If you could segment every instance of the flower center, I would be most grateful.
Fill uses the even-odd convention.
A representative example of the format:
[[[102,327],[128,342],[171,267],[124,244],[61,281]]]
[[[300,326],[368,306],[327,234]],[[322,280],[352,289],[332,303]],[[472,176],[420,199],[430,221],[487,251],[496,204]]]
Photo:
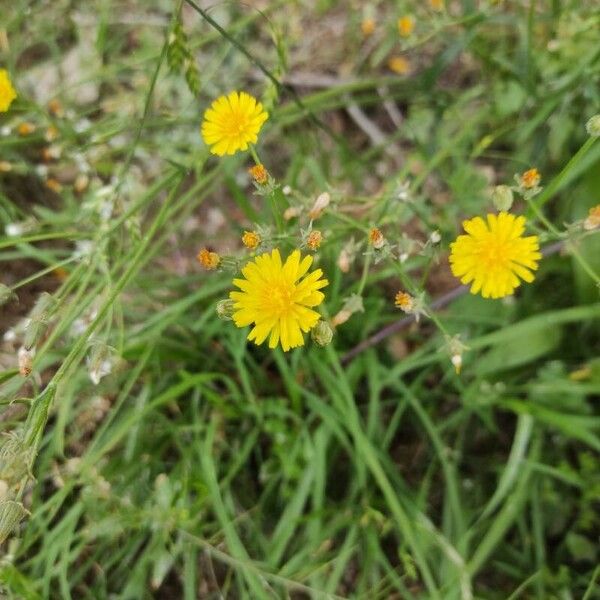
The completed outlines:
[[[494,270],[507,264],[507,249],[506,244],[502,241],[488,239],[481,245],[479,255],[480,261],[484,264],[487,269]]]
[[[248,120],[245,114],[237,112],[232,112],[229,120],[226,126],[227,131],[228,135],[232,137],[236,137],[244,134],[247,128],[248,124]]]
[[[288,313],[294,304],[293,295],[293,290],[286,286],[274,286],[270,291],[268,299],[271,311],[281,317]]]

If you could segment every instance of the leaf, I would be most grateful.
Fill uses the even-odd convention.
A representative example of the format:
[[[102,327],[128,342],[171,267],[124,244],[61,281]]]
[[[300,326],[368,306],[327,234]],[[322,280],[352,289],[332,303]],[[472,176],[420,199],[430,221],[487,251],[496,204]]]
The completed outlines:
[[[554,350],[560,343],[562,330],[557,327],[544,327],[531,330],[526,338],[514,338],[498,345],[487,353],[477,364],[477,371],[479,375],[487,375],[530,363]]]

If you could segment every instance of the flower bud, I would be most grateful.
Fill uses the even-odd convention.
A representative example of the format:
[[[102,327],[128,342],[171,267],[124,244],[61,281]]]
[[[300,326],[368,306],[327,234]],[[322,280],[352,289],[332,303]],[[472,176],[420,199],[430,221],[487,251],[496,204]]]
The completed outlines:
[[[588,134],[593,137],[600,137],[600,114],[598,114],[593,116],[587,121],[586,125],[586,129]]]
[[[0,306],[1,306],[11,299],[16,297],[16,296],[10,287],[0,283]]]
[[[216,312],[219,319],[226,321],[231,321],[234,310],[234,301],[231,299],[223,299],[218,301],[216,305]]]
[[[505,185],[498,185],[493,189],[491,197],[495,208],[499,211],[503,211],[505,212],[509,211],[512,206],[513,202],[513,193],[510,187]]]
[[[323,320],[319,320],[316,325],[312,328],[311,333],[311,337],[314,342],[319,346],[323,347],[328,345],[331,343],[333,336],[333,331],[331,327],[327,322]]]
[[[21,503],[9,500],[4,500],[0,502],[0,544],[2,544],[20,522],[28,513]]]

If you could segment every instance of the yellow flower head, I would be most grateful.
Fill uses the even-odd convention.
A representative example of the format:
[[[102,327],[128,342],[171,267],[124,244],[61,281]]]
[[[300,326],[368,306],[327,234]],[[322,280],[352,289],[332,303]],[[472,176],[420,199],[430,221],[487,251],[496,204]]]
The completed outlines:
[[[219,255],[215,252],[210,251],[206,248],[202,248],[197,255],[197,259],[204,269],[209,270],[215,270],[219,265],[221,260]]]
[[[5,112],[9,109],[10,105],[17,96],[16,92],[14,88],[8,75],[8,72],[4,69],[0,69],[0,113]]]
[[[413,309],[414,305],[414,301],[413,297],[409,294],[400,290],[395,297],[395,305],[399,308],[405,312],[409,313]]]
[[[209,146],[212,153],[221,156],[227,154],[231,155],[240,150],[247,150],[249,144],[256,143],[260,129],[269,116],[263,109],[262,104],[253,97],[245,92],[232,92],[228,95],[220,97],[212,103],[211,107],[206,110],[201,129],[202,136],[205,142]]]
[[[472,282],[471,293],[475,294],[480,293],[485,298],[499,298],[511,295],[523,280],[527,282],[533,281],[534,277],[533,271],[537,269],[541,255],[539,251],[539,241],[537,236],[522,237],[525,227],[525,217],[515,216],[506,212],[501,212],[497,215],[487,214],[487,224],[480,216],[463,222],[463,227],[468,235],[460,235],[451,245],[450,263],[452,272],[464,285]]]
[[[388,61],[388,66],[391,71],[400,75],[406,75],[410,73],[412,68],[410,61],[404,57],[400,56],[391,56]]]
[[[520,182],[523,188],[530,189],[537,187],[541,180],[541,176],[537,168],[533,168],[526,171],[522,174],[520,178]]]
[[[398,19],[397,25],[400,36],[405,37],[409,37],[412,33],[414,29],[415,25],[415,21],[413,17],[409,15],[407,15]]]
[[[376,26],[374,18],[365,18],[361,23],[361,30],[364,36],[367,37],[373,34],[375,30]]]
[[[429,0],[429,4],[432,10],[439,12],[443,11],[445,6],[444,7],[445,3],[444,0]]]
[[[238,328],[254,324],[247,338],[259,345],[269,338],[268,344],[270,348],[275,348],[280,343],[284,351],[304,345],[304,338],[302,332],[308,332],[319,321],[319,314],[311,308],[320,305],[325,296],[319,290],[329,284],[327,280],[321,278],[323,274],[320,268],[306,275],[313,261],[311,256],[302,257],[298,250],[293,251],[283,264],[278,248],[269,253],[261,254],[245,265],[242,271],[244,279],[234,279],[232,283],[243,291],[230,291],[230,297],[234,302],[233,321]]]
[[[253,231],[245,231],[242,237],[242,242],[246,248],[251,249],[249,250],[254,250],[258,247],[261,242],[261,236],[257,232]]]

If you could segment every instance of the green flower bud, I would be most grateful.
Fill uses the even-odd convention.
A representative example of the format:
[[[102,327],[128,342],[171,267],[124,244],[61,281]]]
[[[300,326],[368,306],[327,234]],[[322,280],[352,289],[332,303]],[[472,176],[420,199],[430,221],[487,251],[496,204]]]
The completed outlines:
[[[333,331],[331,327],[327,322],[323,320],[319,320],[316,325],[312,328],[311,333],[311,337],[314,342],[318,345],[322,347],[329,345],[331,343],[333,336]]]
[[[498,185],[493,189],[492,194],[492,200],[495,207],[498,211],[509,211],[512,206],[513,202],[513,194],[512,190],[509,186],[503,185]]]
[[[216,307],[216,312],[219,319],[226,321],[231,321],[234,310],[234,301],[230,299],[224,299],[217,302]]]
[[[600,114],[598,114],[593,116],[587,121],[586,125],[586,129],[588,134],[593,137],[600,137]]]
[[[0,284],[0,306],[1,306],[11,299],[16,297],[16,296],[11,289],[11,288],[3,284]]]
[[[28,513],[21,503],[9,500],[4,500],[0,502],[0,544],[2,544],[20,522]]]

